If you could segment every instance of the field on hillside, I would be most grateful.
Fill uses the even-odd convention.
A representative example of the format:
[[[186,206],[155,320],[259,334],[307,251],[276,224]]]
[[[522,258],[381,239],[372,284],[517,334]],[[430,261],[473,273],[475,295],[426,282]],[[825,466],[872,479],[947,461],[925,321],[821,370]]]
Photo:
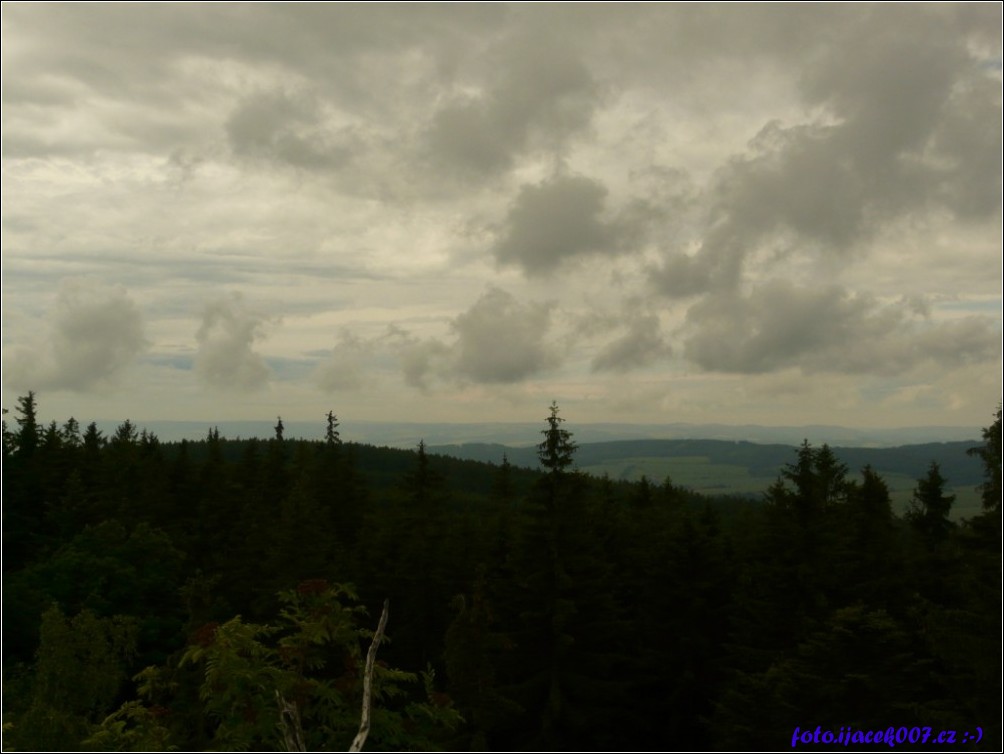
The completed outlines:
[[[614,480],[639,481],[643,475],[655,484],[662,484],[668,476],[673,484],[704,494],[713,495],[730,494],[759,496],[777,480],[776,476],[755,475],[744,465],[717,463],[707,456],[688,456],[670,457],[638,456],[609,460],[579,467],[583,472],[597,476],[608,475]],[[893,511],[899,514],[908,508],[917,479],[907,474],[879,471],[890,490]],[[951,517],[956,520],[978,514],[981,509],[979,492],[972,485],[949,487],[945,491],[956,496]],[[852,471],[848,476],[853,480],[857,475]]]

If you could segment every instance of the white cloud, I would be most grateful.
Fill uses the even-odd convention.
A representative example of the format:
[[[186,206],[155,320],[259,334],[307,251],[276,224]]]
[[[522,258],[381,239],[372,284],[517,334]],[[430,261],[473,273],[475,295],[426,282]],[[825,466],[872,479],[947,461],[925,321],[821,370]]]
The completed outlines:
[[[206,384],[219,389],[244,391],[261,389],[266,386],[270,377],[270,371],[261,354],[254,350],[254,343],[264,337],[264,325],[270,320],[266,315],[249,309],[242,294],[236,292],[206,305],[196,336],[198,347],[195,359],[195,371]]]
[[[142,313],[124,288],[107,286],[89,279],[69,279],[63,281],[46,329],[38,340],[30,345],[24,342],[8,351],[5,360],[5,382],[18,390],[40,389],[82,391],[105,387],[113,384],[147,346]]]
[[[314,371],[313,378],[321,389],[328,392],[355,391],[367,385],[367,367],[371,366],[369,346],[356,336],[344,330],[327,357]]]

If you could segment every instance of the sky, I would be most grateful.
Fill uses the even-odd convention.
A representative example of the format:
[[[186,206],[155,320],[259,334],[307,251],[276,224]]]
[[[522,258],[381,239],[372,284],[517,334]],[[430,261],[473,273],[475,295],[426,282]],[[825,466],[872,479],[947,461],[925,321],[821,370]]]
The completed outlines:
[[[542,420],[555,400],[568,422],[704,423],[881,427],[990,424],[1002,386],[1002,48],[1000,3],[911,4],[438,4],[2,3],[2,405],[34,389],[43,419],[318,420],[332,409],[342,421],[481,422]]]

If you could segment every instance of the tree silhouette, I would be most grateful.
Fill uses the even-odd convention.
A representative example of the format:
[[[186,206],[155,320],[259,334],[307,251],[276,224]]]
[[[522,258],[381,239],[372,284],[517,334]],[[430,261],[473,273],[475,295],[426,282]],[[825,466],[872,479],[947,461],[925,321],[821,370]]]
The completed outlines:
[[[925,537],[929,544],[933,545],[943,541],[954,525],[949,519],[949,514],[956,496],[943,494],[946,481],[941,475],[939,465],[932,461],[924,478],[918,480],[907,516],[912,525]]]
[[[342,442],[338,429],[339,423],[335,414],[329,410],[326,415],[327,425],[326,423],[325,442],[329,445],[338,445]]]
[[[552,402],[550,409],[550,414],[546,419],[549,428],[541,431],[545,439],[537,445],[540,464],[551,473],[559,474],[572,464],[577,445],[571,440],[572,434],[560,426],[565,420],[559,416],[559,408],[556,402]]]
[[[999,514],[1001,509],[1002,497],[1002,409],[999,404],[994,421],[990,426],[983,429],[982,434],[984,446],[969,449],[968,454],[978,456],[984,464],[985,483],[980,487],[984,511]]]

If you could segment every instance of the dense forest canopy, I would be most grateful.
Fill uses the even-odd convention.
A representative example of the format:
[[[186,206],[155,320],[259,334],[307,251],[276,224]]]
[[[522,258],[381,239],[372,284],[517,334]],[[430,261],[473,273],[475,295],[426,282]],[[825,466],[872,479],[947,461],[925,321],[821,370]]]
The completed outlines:
[[[907,514],[895,515],[885,481],[872,467],[852,469],[831,447],[802,444],[759,500],[701,496],[666,480],[615,481],[578,472],[574,431],[553,403],[541,429],[535,471],[516,467],[504,456],[489,464],[449,459],[418,449],[402,451],[342,442],[336,414],[328,412],[321,442],[286,439],[280,418],[270,439],[229,440],[212,428],[201,442],[166,443],[126,420],[110,437],[73,419],[41,426],[34,393],[22,397],[3,431],[3,558],[4,746],[19,750],[348,749],[358,731],[367,678],[372,679],[372,716],[367,746],[374,749],[771,750],[790,747],[796,730],[866,731],[899,727],[952,731],[972,749],[1001,749],[1001,409],[970,452],[984,465],[980,515],[955,522],[945,474],[935,461],[919,476]],[[365,660],[387,601],[387,630],[370,677]]]

